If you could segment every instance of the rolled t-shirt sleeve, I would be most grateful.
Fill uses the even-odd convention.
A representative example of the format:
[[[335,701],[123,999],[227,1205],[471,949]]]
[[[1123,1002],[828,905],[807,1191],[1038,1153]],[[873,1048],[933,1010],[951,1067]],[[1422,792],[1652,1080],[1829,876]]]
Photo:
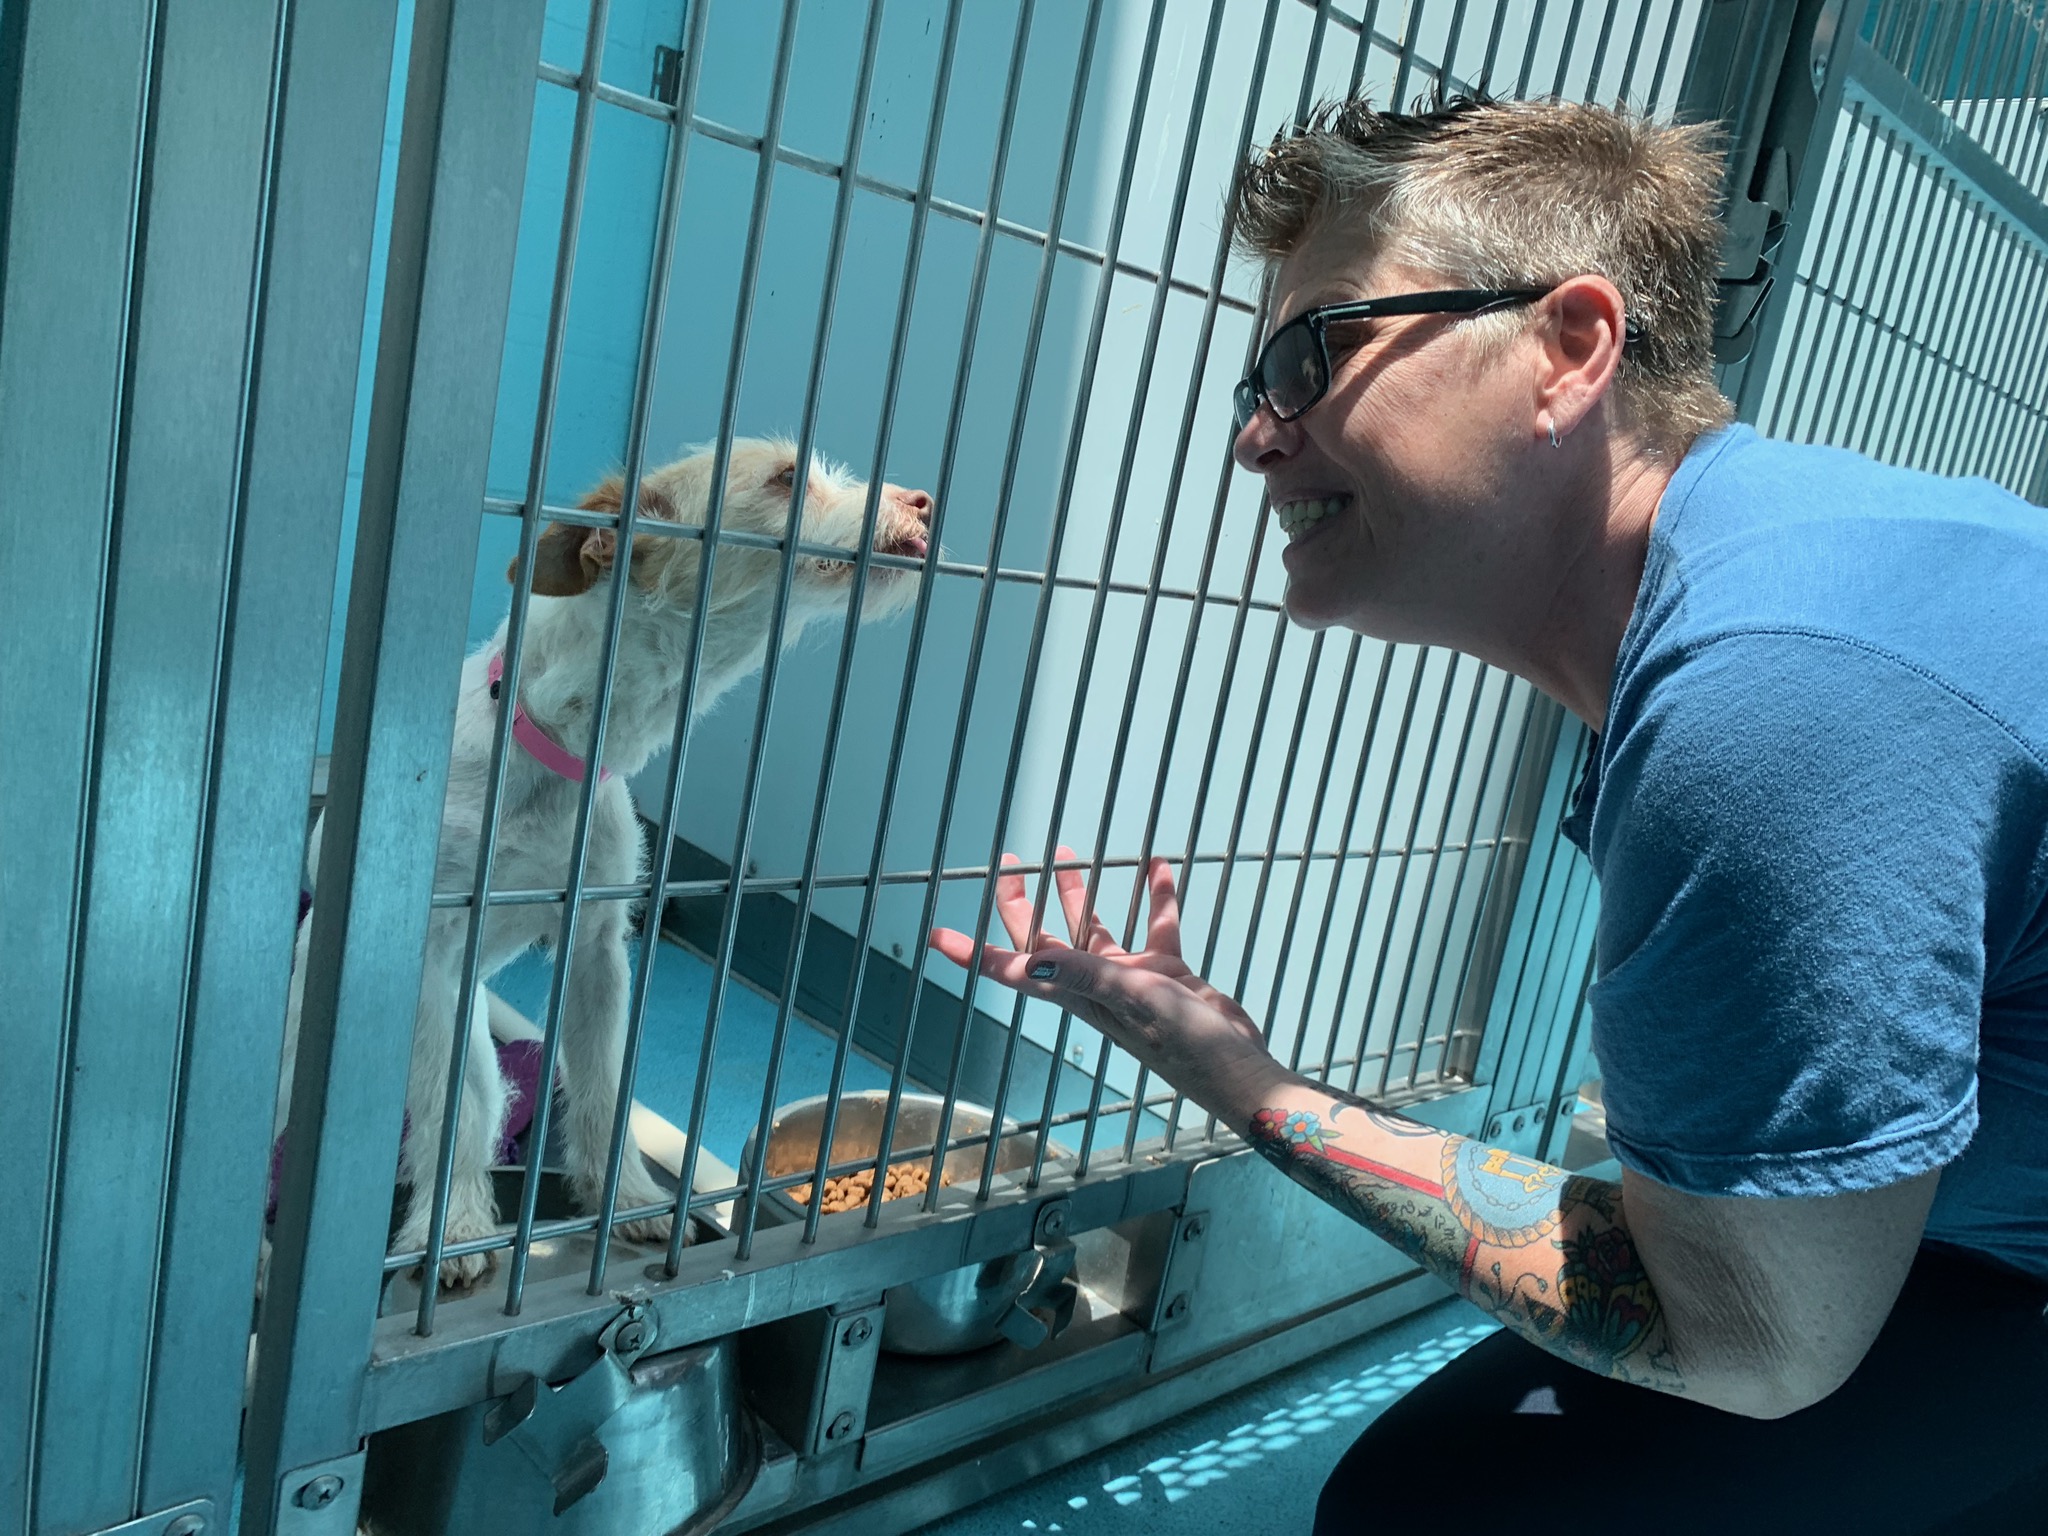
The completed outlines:
[[[1999,726],[1968,701],[1889,654],[1824,634],[1742,632],[1708,640],[1631,677],[1629,698],[1617,697],[1588,847],[1602,883],[1592,1021],[1614,1153],[1626,1165],[1684,1192],[1723,1195],[1818,1195],[1884,1186],[1939,1167],[1962,1152],[1976,1126],[1976,1052],[1985,960],[1985,842],[1998,791]]]

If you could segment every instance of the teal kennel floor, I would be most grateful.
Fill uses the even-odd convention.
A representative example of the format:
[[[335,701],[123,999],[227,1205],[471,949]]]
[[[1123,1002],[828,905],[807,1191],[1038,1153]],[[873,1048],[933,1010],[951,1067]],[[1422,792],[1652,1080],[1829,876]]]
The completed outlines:
[[[1497,1328],[1466,1301],[1451,1299],[924,1528],[915,1536],[1190,1536],[1211,1531],[1307,1530],[1322,1482],[1356,1437],[1385,1407]]]

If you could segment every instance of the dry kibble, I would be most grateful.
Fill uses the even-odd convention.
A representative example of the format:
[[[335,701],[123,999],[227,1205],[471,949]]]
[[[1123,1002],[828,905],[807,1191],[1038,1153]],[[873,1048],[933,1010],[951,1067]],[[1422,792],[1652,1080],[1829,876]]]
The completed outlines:
[[[832,1214],[860,1208],[867,1203],[872,1190],[873,1170],[863,1169],[846,1175],[827,1179],[824,1184],[821,1206],[822,1214]],[[895,1164],[886,1169],[883,1198],[887,1200],[923,1194],[929,1187],[929,1168],[922,1164]],[[788,1192],[790,1200],[801,1206],[809,1203],[812,1191],[809,1184],[792,1187]],[[942,1188],[948,1181],[943,1175],[941,1181]]]

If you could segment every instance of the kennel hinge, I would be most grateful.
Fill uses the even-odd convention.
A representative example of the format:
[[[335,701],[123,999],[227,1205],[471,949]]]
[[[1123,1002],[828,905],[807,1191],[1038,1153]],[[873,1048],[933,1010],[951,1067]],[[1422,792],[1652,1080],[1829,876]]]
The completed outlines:
[[[1185,1350],[1176,1346],[1176,1335],[1184,1331],[1193,1313],[1201,1273],[1209,1244],[1210,1214],[1205,1210],[1184,1211],[1175,1221],[1161,1260],[1158,1286],[1150,1322],[1154,1340],[1148,1371],[1166,1370],[1180,1363]]]
[[[90,1536],[206,1536],[225,1535],[227,1527],[224,1521],[217,1521],[214,1503],[209,1499],[200,1499],[95,1532]]]
[[[272,1528],[275,1536],[354,1536],[361,1500],[366,1453],[360,1449],[350,1454],[296,1469],[279,1479],[276,1512]]]
[[[1727,237],[1719,286],[1719,300],[1714,326],[1714,356],[1723,365],[1745,359],[1755,344],[1757,322],[1776,281],[1774,270],[1787,227],[1791,201],[1791,161],[1783,146],[1767,150],[1761,188],[1756,195],[1731,203],[1726,216]]]

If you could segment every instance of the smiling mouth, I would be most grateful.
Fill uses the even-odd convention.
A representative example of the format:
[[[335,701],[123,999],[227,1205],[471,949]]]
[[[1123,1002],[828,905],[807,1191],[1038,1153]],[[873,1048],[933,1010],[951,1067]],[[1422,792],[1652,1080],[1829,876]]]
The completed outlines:
[[[1348,506],[1352,498],[1347,494],[1318,499],[1298,500],[1282,504],[1275,508],[1275,515],[1290,542],[1300,539],[1332,514]]]

